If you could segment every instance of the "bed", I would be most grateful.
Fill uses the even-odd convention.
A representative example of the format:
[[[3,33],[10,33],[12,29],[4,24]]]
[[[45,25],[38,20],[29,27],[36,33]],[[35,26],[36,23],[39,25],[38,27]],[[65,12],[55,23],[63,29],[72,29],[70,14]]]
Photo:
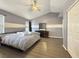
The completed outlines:
[[[5,44],[6,44],[6,45],[14,47],[19,49],[23,51],[25,51],[29,48],[36,42],[40,39],[40,34],[36,32],[31,32],[27,33],[23,32],[16,32],[18,33],[8,34],[2,37],[2,42],[0,43]]]

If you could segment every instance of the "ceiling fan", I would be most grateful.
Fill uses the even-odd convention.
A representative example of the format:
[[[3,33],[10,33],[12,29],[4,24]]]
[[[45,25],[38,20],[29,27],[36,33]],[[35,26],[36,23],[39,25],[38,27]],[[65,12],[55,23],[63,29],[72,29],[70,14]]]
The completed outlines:
[[[32,4],[26,6],[31,6],[32,11],[40,11],[39,4],[38,6],[37,0],[32,0]]]

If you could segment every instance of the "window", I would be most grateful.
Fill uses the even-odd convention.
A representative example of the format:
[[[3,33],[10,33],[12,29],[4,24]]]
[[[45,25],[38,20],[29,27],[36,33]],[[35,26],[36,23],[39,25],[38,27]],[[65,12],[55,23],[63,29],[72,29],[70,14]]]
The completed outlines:
[[[0,15],[0,33],[4,33],[5,31],[4,32],[5,26],[3,25],[5,25],[4,21],[5,23],[5,16],[4,15]]]

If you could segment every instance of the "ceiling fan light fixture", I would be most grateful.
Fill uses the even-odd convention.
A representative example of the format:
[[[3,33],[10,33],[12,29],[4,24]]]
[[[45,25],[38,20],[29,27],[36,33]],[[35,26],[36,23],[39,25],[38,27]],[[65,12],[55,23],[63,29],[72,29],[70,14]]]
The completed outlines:
[[[33,5],[32,7],[32,11],[38,11],[39,9],[40,8],[36,5]]]
[[[36,0],[33,0],[32,3],[32,11],[40,11],[39,7]]]

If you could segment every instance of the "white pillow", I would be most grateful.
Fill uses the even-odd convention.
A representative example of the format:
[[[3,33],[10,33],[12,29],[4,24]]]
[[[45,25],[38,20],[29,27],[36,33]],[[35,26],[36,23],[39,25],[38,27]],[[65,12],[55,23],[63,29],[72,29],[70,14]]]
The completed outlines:
[[[22,36],[24,36],[24,32],[17,32],[17,35]]]
[[[24,35],[30,35],[30,33],[28,32],[24,32]]]

